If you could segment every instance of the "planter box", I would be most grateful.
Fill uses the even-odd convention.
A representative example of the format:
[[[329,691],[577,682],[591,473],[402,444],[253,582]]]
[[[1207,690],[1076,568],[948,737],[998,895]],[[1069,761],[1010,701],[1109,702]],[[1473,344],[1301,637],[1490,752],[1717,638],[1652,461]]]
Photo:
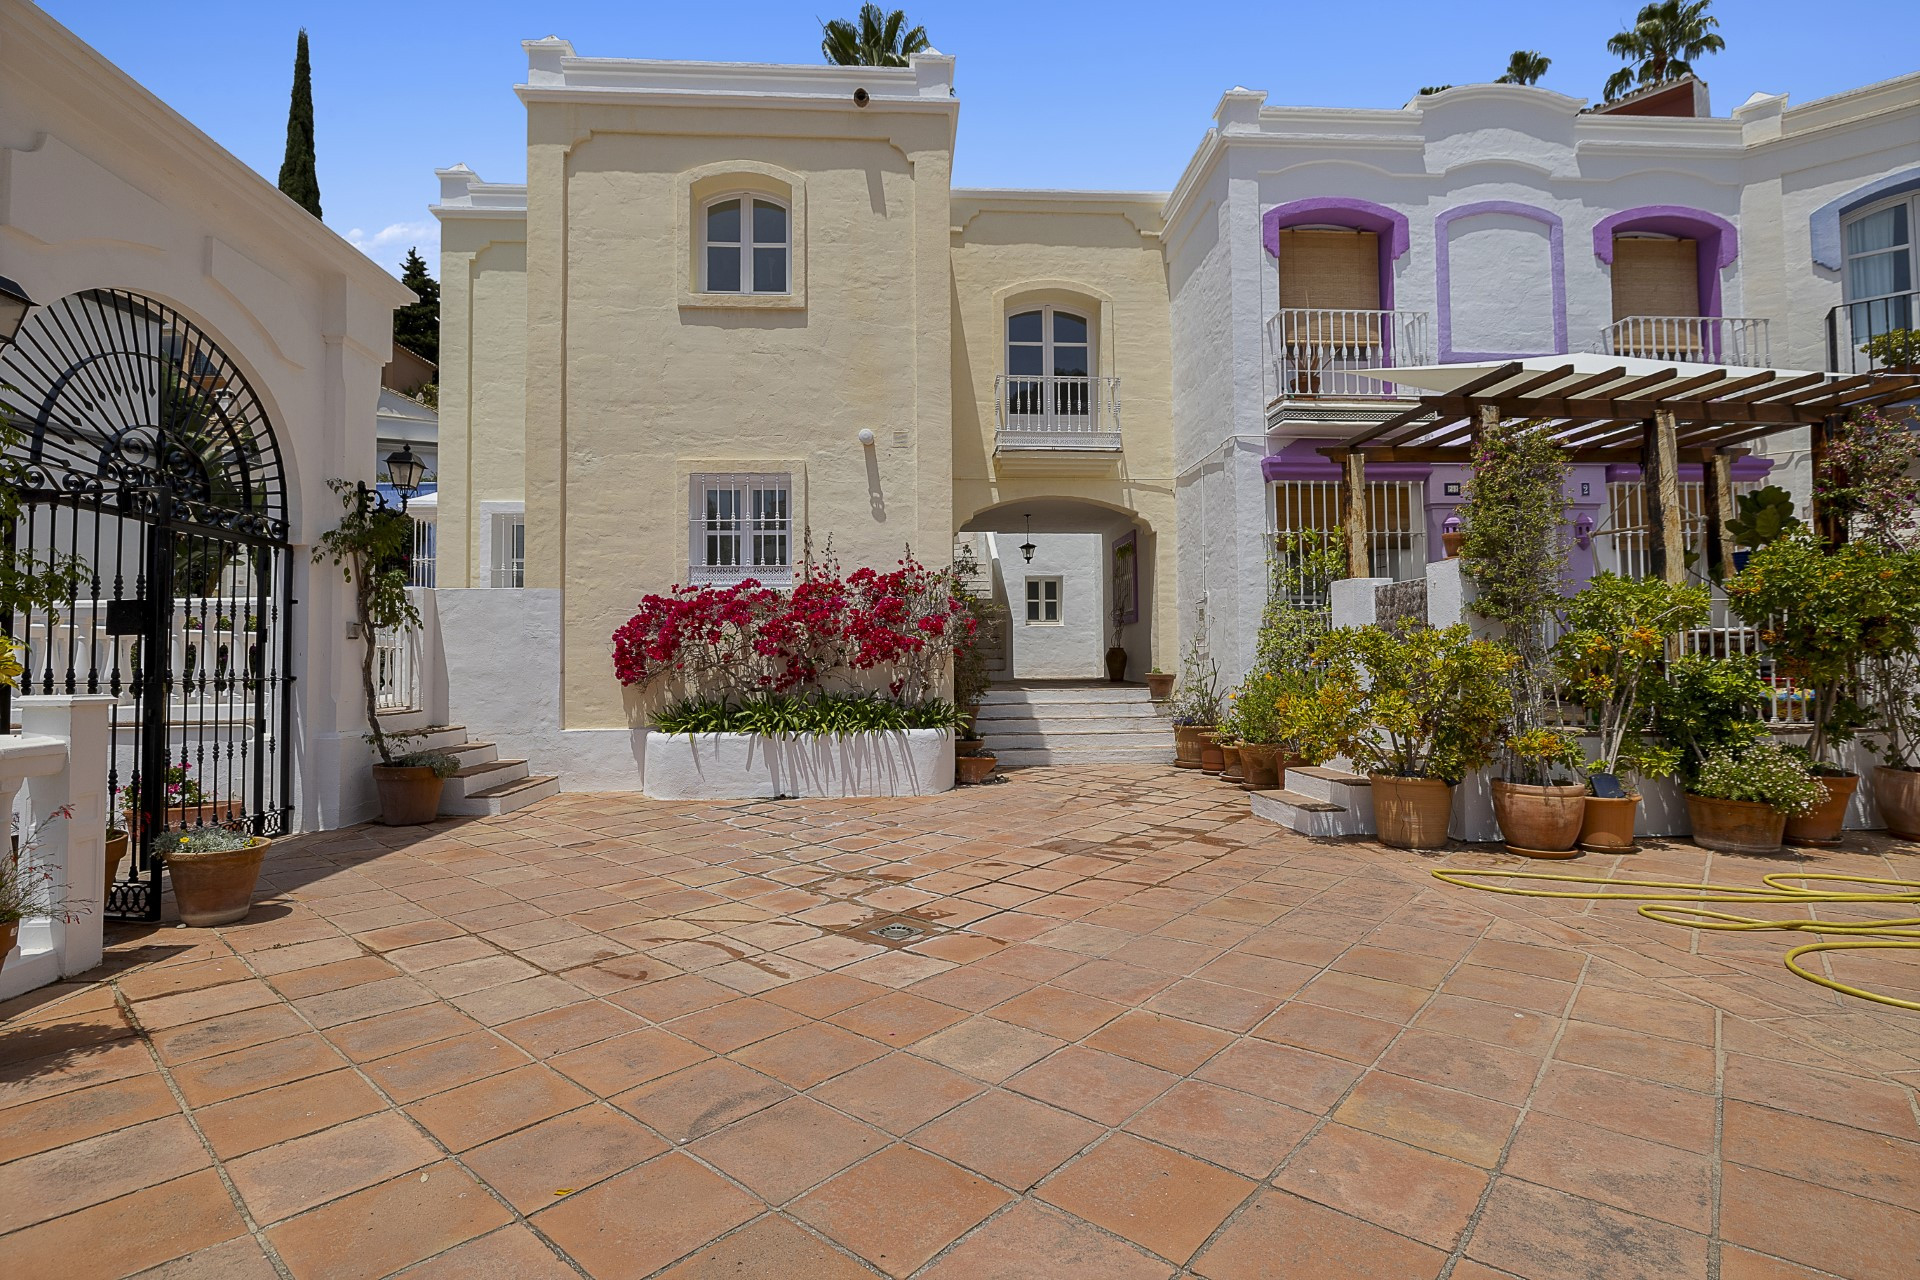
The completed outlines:
[[[657,731],[646,734],[642,785],[647,796],[660,799],[895,796],[920,795],[952,790],[955,782],[954,734],[946,730],[909,730],[836,736],[812,735],[777,737],[743,734],[668,735]]]

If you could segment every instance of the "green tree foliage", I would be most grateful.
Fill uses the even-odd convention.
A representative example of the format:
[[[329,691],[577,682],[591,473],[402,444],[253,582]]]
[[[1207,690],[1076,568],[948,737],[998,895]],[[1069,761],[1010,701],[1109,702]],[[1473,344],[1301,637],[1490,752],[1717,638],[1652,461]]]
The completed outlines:
[[[1773,696],[1773,689],[1758,676],[1753,657],[1716,658],[1698,653],[1683,655],[1666,664],[1665,679],[1647,683],[1654,735],[1679,753],[1679,772],[1690,788],[1709,759],[1719,753],[1737,757],[1768,731],[1756,714]]]
[[[335,528],[324,533],[313,553],[313,562],[331,561],[353,587],[363,646],[361,664],[369,737],[384,764],[393,765],[399,759],[379,725],[375,668],[379,632],[418,628],[421,618],[407,591],[406,556],[412,545],[414,522],[400,512],[377,505],[364,490],[347,480],[336,478],[327,482],[343,504],[343,516]]]
[[[1567,691],[1580,703],[1598,740],[1598,757],[1588,766],[1592,772],[1660,777],[1672,773],[1679,763],[1677,750],[1648,743],[1642,735],[1653,685],[1659,684],[1668,642],[1683,630],[1704,625],[1710,617],[1709,593],[1705,586],[1667,583],[1659,579],[1630,579],[1602,572],[1566,604],[1566,629],[1553,650],[1557,672]]]
[[[1506,680],[1517,657],[1503,645],[1473,638],[1466,624],[1435,628],[1401,622],[1391,629],[1379,627],[1343,628],[1330,633],[1319,650],[1328,672],[1323,695],[1343,703],[1348,712],[1340,739],[1345,754],[1375,772],[1410,777],[1431,777],[1454,783],[1490,761],[1500,742],[1510,703]]]
[[[1537,51],[1527,50],[1517,50],[1512,53],[1506,72],[1497,79],[1496,83],[1523,85],[1534,85],[1547,73],[1553,60]]]
[[[302,27],[298,36],[294,73],[288,118],[285,153],[278,179],[278,188],[317,218],[323,217],[318,180],[308,38],[306,30]]]
[[[401,283],[415,293],[417,301],[394,309],[394,341],[437,365],[440,324],[440,286],[430,273],[425,261],[415,247],[409,249],[402,265]]]
[[[1565,485],[1568,467],[1564,453],[1545,424],[1514,419],[1483,429],[1475,447],[1472,470],[1458,514],[1465,526],[1461,554],[1463,573],[1475,586],[1474,613],[1505,627],[1506,640],[1521,660],[1512,670],[1513,724],[1518,733],[1541,725],[1550,673],[1548,634],[1560,605],[1568,560]]]
[[[925,51],[931,47],[925,28],[921,25],[906,29],[906,16],[903,10],[884,12],[878,4],[864,3],[855,23],[841,18],[823,22],[822,54],[827,62],[845,66],[860,65],[890,67],[908,67],[910,55]]]
[[[1604,97],[1610,103],[1637,87],[1656,85],[1692,73],[1694,59],[1725,49],[1725,40],[1716,33],[1718,19],[1708,12],[1712,0],[1664,0],[1642,6],[1632,28],[1610,37],[1606,48],[1629,64],[1610,76],[1604,87]]]
[[[1736,501],[1736,512],[1725,524],[1737,546],[1753,549],[1761,548],[1801,527],[1802,523],[1795,514],[1793,501],[1789,493],[1778,486],[1770,485],[1739,496]]]

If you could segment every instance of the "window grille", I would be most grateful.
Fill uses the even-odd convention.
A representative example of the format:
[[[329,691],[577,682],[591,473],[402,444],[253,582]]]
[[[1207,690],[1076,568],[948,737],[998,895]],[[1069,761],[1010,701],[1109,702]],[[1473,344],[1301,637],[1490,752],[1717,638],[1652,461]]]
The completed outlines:
[[[750,577],[770,586],[786,586],[792,582],[792,522],[790,481],[787,475],[761,474],[693,476],[690,513],[689,582],[698,585],[734,583]]]
[[[1274,485],[1275,554],[1288,581],[1298,588],[1290,594],[1297,605],[1326,605],[1331,578],[1301,572],[1310,553],[1340,547],[1344,539],[1340,481],[1323,481],[1281,481]],[[1425,484],[1420,480],[1371,481],[1367,486],[1369,563],[1371,575],[1401,581],[1423,576],[1427,559]]]
[[[524,515],[517,513],[495,516],[492,533],[491,586],[497,588],[522,588],[525,584],[525,528]]]

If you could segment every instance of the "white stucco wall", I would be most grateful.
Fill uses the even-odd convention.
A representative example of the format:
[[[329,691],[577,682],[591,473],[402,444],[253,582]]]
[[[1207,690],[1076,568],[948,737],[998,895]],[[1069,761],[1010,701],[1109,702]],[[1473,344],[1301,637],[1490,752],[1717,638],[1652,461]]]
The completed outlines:
[[[1022,561],[1018,549],[1002,545],[1003,569],[1012,611],[1011,623],[1012,673],[1016,678],[1102,679],[1105,675],[1106,621],[1109,607],[1104,552],[1106,540],[1102,535],[1033,534],[1036,550],[1031,564]],[[1028,623],[1026,605],[1027,581],[1052,577],[1061,579],[1061,616],[1058,624]]]
[[[291,544],[293,741],[281,745],[295,760],[295,822],[309,828],[359,820],[373,809],[355,652],[343,639],[352,598],[337,569],[310,564],[310,548],[341,512],[328,478],[373,480],[379,372],[391,353],[391,308],[413,299],[391,276],[34,6],[0,4],[0,270],[43,303],[89,288],[122,288],[169,303],[209,332],[247,376],[274,427],[285,465]]]

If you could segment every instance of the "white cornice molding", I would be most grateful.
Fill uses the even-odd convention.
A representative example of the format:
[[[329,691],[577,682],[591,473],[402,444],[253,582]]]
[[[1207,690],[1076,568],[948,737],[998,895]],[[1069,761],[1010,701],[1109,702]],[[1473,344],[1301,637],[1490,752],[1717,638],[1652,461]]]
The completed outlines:
[[[514,89],[524,102],[631,102],[637,97],[669,105],[679,103],[779,105],[786,108],[872,111],[919,111],[958,112],[953,89],[954,57],[931,51],[913,55],[907,68],[579,57],[567,41],[550,37],[523,44],[529,59],[528,80]],[[865,105],[855,104],[856,91],[865,91]]]
[[[527,212],[528,190],[526,184],[502,184],[485,182],[463,162],[447,168],[434,170],[441,187],[440,201],[428,207],[431,214],[444,221],[450,218],[524,220]]]
[[[341,275],[390,306],[415,302],[415,296],[381,266],[277,189],[274,185],[34,4],[0,1],[0,38],[16,44],[11,56],[25,56],[55,69],[85,99],[87,108],[113,117],[142,153],[162,167],[206,182],[271,228],[279,244],[305,252],[313,264]]]

